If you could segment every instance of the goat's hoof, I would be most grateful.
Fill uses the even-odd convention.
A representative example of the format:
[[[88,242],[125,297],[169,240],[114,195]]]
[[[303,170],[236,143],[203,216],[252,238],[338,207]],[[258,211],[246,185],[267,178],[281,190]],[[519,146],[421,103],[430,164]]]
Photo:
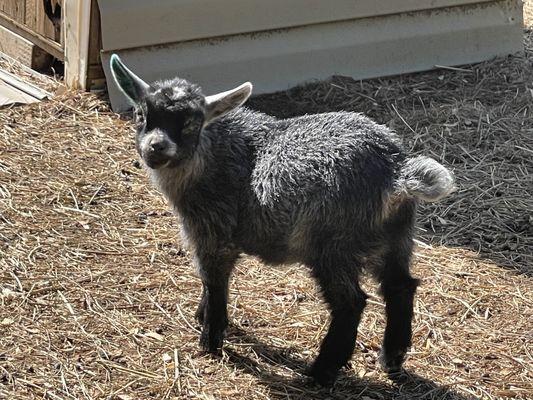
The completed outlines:
[[[323,387],[329,388],[333,386],[336,380],[338,374],[338,370],[319,366],[315,363],[306,371],[306,375],[310,376],[314,382]]]
[[[223,334],[213,334],[205,333],[203,332],[200,337],[200,348],[204,351],[211,354],[216,354],[214,355],[220,354],[223,343],[224,338]]]
[[[401,375],[403,371],[402,365],[405,359],[406,353],[405,351],[401,350],[391,353],[383,349],[381,350],[379,357],[379,363],[384,372],[385,372],[390,376]]]

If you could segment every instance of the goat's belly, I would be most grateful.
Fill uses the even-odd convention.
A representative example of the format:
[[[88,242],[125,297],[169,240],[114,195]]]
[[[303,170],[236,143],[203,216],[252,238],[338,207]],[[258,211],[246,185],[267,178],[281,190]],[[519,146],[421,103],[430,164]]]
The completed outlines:
[[[249,240],[251,241],[244,241],[240,246],[243,253],[260,258],[265,264],[276,265],[293,262],[297,261],[289,250],[288,244],[277,240],[265,240],[255,241]]]

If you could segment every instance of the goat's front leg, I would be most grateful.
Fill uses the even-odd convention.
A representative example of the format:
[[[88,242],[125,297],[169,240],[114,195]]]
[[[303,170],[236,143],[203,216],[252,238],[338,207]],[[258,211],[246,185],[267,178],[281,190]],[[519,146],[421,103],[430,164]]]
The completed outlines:
[[[197,255],[196,261],[203,285],[202,296],[196,315],[202,326],[202,332],[200,338],[200,345],[203,350],[212,353],[216,353],[222,346],[225,330],[228,324],[227,309],[228,288],[229,278],[235,262],[235,257],[208,255]]]

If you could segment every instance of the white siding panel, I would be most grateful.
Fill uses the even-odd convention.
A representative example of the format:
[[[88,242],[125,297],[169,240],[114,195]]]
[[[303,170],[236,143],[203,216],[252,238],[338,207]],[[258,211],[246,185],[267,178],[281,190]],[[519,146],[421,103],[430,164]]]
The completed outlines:
[[[489,2],[495,0],[156,0],[99,0],[101,18],[103,49],[107,51],[170,43],[198,39],[285,28],[328,22],[439,8],[467,4]]]
[[[164,78],[179,76],[201,84],[207,94],[230,88],[244,81],[253,81],[255,93],[276,91],[313,79],[323,79],[335,74],[341,74],[360,79],[431,69],[436,65],[458,65],[486,60],[495,56],[513,53],[522,50],[522,21],[521,2],[517,0],[503,0],[490,3],[361,19],[252,34],[238,35],[217,39],[193,41],[166,46],[156,46],[118,52],[129,67],[147,81]],[[127,109],[127,104],[110,77],[108,63],[111,52],[105,52],[102,58],[107,77],[109,93],[113,107],[118,110]]]

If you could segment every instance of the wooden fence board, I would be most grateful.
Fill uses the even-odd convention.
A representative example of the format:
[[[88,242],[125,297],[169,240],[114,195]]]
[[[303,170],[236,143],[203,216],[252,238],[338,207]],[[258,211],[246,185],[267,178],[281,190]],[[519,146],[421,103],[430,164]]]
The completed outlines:
[[[26,0],[25,3],[25,17],[24,24],[30,29],[34,31],[36,30],[36,15],[37,3],[42,3],[42,0]]]

